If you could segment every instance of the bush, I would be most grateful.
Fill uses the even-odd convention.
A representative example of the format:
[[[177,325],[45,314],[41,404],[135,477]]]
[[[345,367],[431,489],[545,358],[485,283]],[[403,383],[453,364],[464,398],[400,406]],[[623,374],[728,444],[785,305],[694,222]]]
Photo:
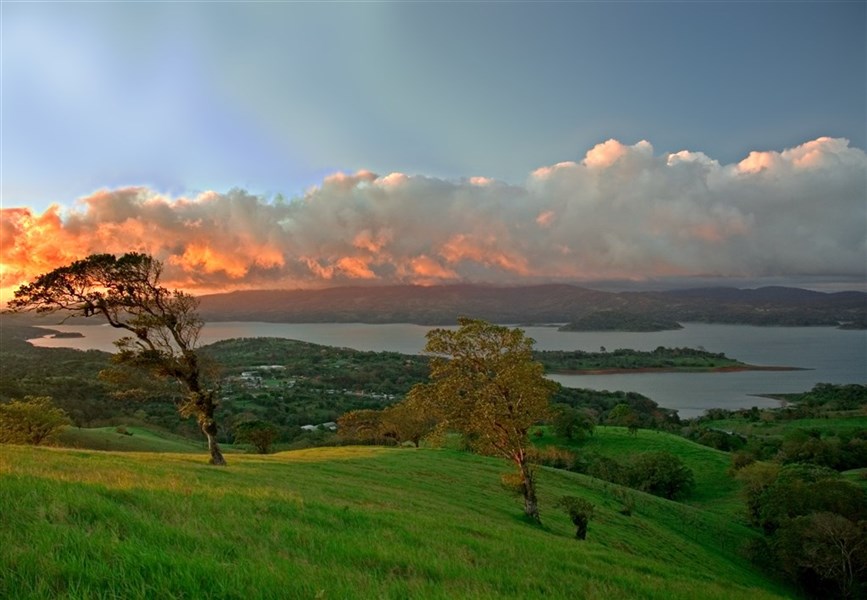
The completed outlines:
[[[676,499],[686,496],[694,488],[694,476],[692,470],[687,467],[679,457],[668,452],[661,451],[638,454],[622,462],[603,456],[592,456],[585,472],[593,477],[669,499]]]
[[[564,509],[572,522],[576,527],[576,539],[582,540],[586,539],[587,528],[589,521],[592,517],[594,512],[594,505],[584,499],[573,496],[563,496],[558,501],[556,505]]]
[[[527,450],[527,460],[531,463],[560,469],[575,470],[577,462],[577,456],[573,453],[567,450],[550,446],[543,448],[538,448],[532,447]]]
[[[586,474],[592,477],[615,483],[622,485],[628,485],[625,466],[612,458],[596,455],[588,458],[588,465],[586,469]]]
[[[502,488],[515,497],[521,497],[524,492],[524,483],[519,473],[511,472],[501,474],[500,479],[500,484]]]
[[[669,499],[676,499],[687,495],[694,488],[694,476],[692,470],[687,467],[679,457],[668,452],[660,451],[637,454],[626,463],[626,484],[630,487]]]
[[[631,516],[635,508],[637,502],[636,493],[622,487],[617,487],[612,490],[612,494],[617,501],[622,505],[618,512],[625,516]]]
[[[731,457],[731,466],[728,473],[731,475],[755,462],[755,457],[749,452],[741,450],[733,453]]]

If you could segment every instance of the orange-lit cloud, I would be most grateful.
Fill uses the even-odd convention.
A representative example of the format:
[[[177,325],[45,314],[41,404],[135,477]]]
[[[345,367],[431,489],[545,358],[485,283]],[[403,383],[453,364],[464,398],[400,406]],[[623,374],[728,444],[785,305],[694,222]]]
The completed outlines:
[[[537,224],[543,227],[547,227],[551,225],[555,217],[555,212],[547,210],[538,214],[535,220]]]
[[[376,279],[376,274],[370,269],[369,260],[361,257],[342,257],[336,261],[336,267],[347,276],[352,279]]]
[[[417,281],[423,281],[428,282],[438,280],[448,280],[458,278],[458,274],[451,269],[445,267],[435,260],[429,257],[423,255],[414,258],[410,260],[410,268]]]
[[[518,282],[523,280],[642,279],[673,275],[755,276],[863,275],[867,253],[866,154],[842,139],[820,138],[786,150],[751,152],[740,162],[724,166],[701,152],[687,150],[658,155],[647,141],[629,145],[611,139],[590,149],[581,162],[567,161],[535,170],[521,186],[475,177],[457,182],[398,173],[381,176],[368,171],[333,174],[291,202],[273,202],[238,190],[172,199],[141,187],[99,191],[69,207],[52,206],[40,214],[25,208],[5,208],[0,213],[0,292],[4,301],[12,289],[39,274],[96,252],[146,251],[165,262],[165,283],[193,290],[334,285],[363,281],[382,283],[434,283],[448,281]]]

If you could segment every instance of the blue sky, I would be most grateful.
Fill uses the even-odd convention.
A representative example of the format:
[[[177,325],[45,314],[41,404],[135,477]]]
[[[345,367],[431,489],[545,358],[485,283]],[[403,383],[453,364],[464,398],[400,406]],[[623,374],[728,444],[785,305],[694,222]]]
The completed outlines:
[[[867,288],[867,2],[18,2],[2,1],[2,209],[0,213],[0,294],[40,273],[95,252],[147,251],[166,263],[168,278],[179,287],[204,290],[367,283],[526,282],[625,282],[629,285],[794,284],[826,289]]]
[[[173,194],[240,187],[260,193],[296,196],[334,171],[402,172],[454,179],[481,175],[519,184],[537,167],[581,158],[594,145],[612,137],[629,145],[647,138],[658,152],[701,151],[725,164],[741,160],[752,150],[781,150],[822,135],[846,138],[863,150],[867,126],[867,14],[864,2],[622,3],[17,3],[2,3],[3,205],[43,208],[52,202],[67,204],[100,188],[138,185]]]

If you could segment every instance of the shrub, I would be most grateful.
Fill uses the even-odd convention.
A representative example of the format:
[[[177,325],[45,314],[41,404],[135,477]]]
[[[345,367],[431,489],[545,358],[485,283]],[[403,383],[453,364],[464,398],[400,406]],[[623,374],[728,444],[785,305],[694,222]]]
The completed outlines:
[[[676,499],[687,495],[694,486],[694,476],[691,469],[687,467],[679,457],[668,452],[660,451],[643,453],[636,455],[627,462],[626,471],[627,486],[669,499]]]
[[[526,453],[528,461],[535,464],[561,469],[574,470],[577,463],[577,456],[573,453],[564,449],[550,446],[543,448],[529,448]]]
[[[587,528],[589,521],[592,517],[594,512],[594,505],[584,499],[573,496],[563,496],[557,501],[557,506],[563,508],[576,528],[575,538],[581,540],[586,539]]]
[[[617,501],[622,505],[618,512],[625,516],[631,516],[635,508],[637,502],[636,493],[622,487],[617,487],[612,490],[612,494]]]
[[[730,475],[754,463],[756,459],[750,452],[744,451],[741,450],[733,453],[731,457],[731,466],[729,470]]]
[[[626,469],[621,463],[611,458],[597,455],[589,457],[586,472],[589,476],[607,481],[624,485],[628,485],[626,475]]]
[[[523,495],[524,485],[523,481],[519,473],[514,472],[502,473],[500,479],[500,484],[502,488],[515,497],[520,497]]]

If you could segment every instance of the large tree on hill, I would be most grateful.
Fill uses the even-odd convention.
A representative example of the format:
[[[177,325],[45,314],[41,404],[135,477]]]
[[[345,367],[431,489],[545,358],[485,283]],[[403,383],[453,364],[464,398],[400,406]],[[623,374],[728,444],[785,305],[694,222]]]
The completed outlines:
[[[532,359],[533,340],[525,336],[522,330],[493,325],[484,321],[461,317],[458,330],[434,329],[428,333],[425,351],[431,355],[429,382],[415,385],[409,397],[420,403],[440,421],[442,427],[459,432],[476,451],[506,458],[514,463],[519,479],[525,514],[534,521],[540,521],[534,472],[528,459],[528,432],[531,426],[548,416],[550,396],[557,390],[557,384],[545,378],[543,366]]]
[[[212,465],[226,465],[216,439],[217,427],[214,414],[217,403],[217,389],[210,384],[201,358],[197,352],[198,337],[204,323],[198,313],[198,300],[182,291],[166,289],[159,284],[163,264],[150,256],[138,253],[128,253],[118,257],[110,254],[96,254],[40,276],[31,283],[20,287],[8,307],[13,311],[62,312],[74,317],[101,316],[113,327],[124,330],[130,334],[115,342],[118,348],[113,360],[118,364],[144,369],[159,377],[172,379],[180,383],[186,391],[176,404],[183,417],[194,416],[207,439]]]

